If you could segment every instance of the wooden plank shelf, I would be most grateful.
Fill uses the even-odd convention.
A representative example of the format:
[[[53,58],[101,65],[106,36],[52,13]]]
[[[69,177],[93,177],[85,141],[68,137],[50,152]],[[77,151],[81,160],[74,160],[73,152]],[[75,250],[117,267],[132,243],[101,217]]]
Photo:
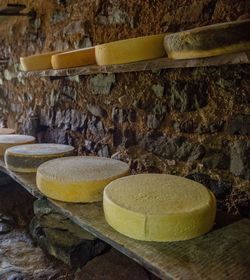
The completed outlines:
[[[84,229],[109,244],[116,249],[134,260],[162,279],[208,280],[213,279],[227,280],[248,279],[250,263],[250,220],[243,219],[220,228],[216,228],[211,232],[201,237],[187,241],[175,242],[145,242],[134,240],[120,234],[114,230],[106,223],[102,208],[102,203],[80,204],[66,203],[49,200],[50,205]],[[0,170],[12,178],[22,186],[34,196],[41,199],[43,196],[36,187],[35,180],[35,174],[23,174],[13,172],[7,169],[2,161],[0,161]]]
[[[244,64],[248,64],[250,61],[250,51],[242,52],[213,57],[196,59],[175,60],[167,58],[168,57],[157,59],[144,61],[132,63],[115,65],[100,66],[96,65],[92,65],[83,67],[63,69],[57,70],[50,69],[41,71],[19,72],[18,75],[19,78],[37,77],[63,77],[81,75],[89,75],[101,73],[123,73],[127,72],[150,71],[148,70],[155,71],[163,69],[176,68],[187,68],[198,67],[219,66],[223,65]]]

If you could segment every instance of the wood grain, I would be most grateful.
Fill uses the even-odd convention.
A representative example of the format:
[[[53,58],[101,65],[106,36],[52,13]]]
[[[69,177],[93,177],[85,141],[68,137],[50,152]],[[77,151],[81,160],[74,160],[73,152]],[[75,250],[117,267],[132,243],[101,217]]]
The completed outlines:
[[[223,280],[235,280],[248,279],[250,264],[250,220],[244,219],[215,230],[201,237],[186,241],[176,242],[144,242],[134,240],[122,235],[114,230],[106,223],[103,212],[102,203],[81,204],[65,203],[56,201],[49,199],[50,205],[72,220],[74,222],[97,237],[103,240],[119,251],[131,258],[155,274],[163,279],[204,280],[218,279]],[[13,172],[7,169],[2,161],[0,161],[0,171],[7,174],[33,195],[38,198],[42,198],[43,196],[36,187],[35,180],[35,174],[23,174]]]

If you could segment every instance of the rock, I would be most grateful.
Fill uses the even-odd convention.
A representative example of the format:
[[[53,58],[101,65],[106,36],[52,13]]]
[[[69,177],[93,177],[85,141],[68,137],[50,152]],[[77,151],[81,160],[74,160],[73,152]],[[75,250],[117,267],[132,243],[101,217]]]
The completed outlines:
[[[116,128],[113,133],[113,144],[116,148],[118,146],[122,143],[123,137],[122,131],[120,129]]]
[[[50,207],[46,200],[37,200],[34,204],[35,213],[39,214],[32,219],[30,226],[30,232],[32,236],[42,249],[46,251],[53,256],[59,259],[72,267],[80,267],[94,257],[106,251],[109,247],[107,244],[99,240],[57,212],[54,209],[48,210]]]
[[[233,144],[230,148],[230,170],[235,176],[239,176],[247,180],[250,180],[250,162],[249,158],[250,152],[250,141],[237,141],[233,143]]]
[[[109,158],[111,156],[110,152],[109,147],[106,143],[105,145],[99,145],[96,147],[97,153],[97,155],[101,157],[105,157]]]
[[[147,134],[140,143],[140,147],[141,146],[149,152],[151,152],[156,155],[160,157],[165,159],[186,161],[191,163],[196,160],[201,158],[204,154],[204,147],[199,144],[190,142],[184,137],[170,137],[163,135]]]
[[[189,119],[191,120],[186,120],[183,122],[176,122],[174,125],[174,127],[177,132],[181,132],[188,133],[194,132],[197,127],[197,122],[196,124],[193,120]]]
[[[126,121],[127,121],[128,114],[127,110],[122,108],[114,107],[112,110],[112,119],[115,124],[121,124],[125,122]]]
[[[131,122],[136,122],[136,111],[132,109],[133,110],[129,110],[128,113],[128,121]]]
[[[223,147],[223,148],[219,150],[215,149],[211,149],[208,151],[206,153],[203,159],[202,160],[204,167],[212,169],[217,169],[215,168],[226,170],[230,168],[230,155],[228,150],[227,147]]]
[[[235,116],[229,121],[227,129],[228,133],[232,134],[243,135],[250,135],[250,115],[238,115],[236,116]]]
[[[87,108],[89,112],[93,115],[97,117],[103,118],[104,116],[104,118],[107,117],[107,113],[106,110],[105,110],[99,106],[97,105],[91,104],[87,104]]]
[[[92,94],[99,94],[106,95],[110,94],[112,87],[112,86],[115,82],[115,75],[113,74],[105,74],[107,75],[102,74],[98,74],[91,78],[90,77],[89,85],[90,83],[90,87]]]
[[[170,82],[166,89],[171,108],[179,112],[184,112],[193,111],[203,107],[207,105],[208,99],[208,84],[202,80],[198,81],[186,82],[179,80],[181,81],[174,81]]]
[[[117,279],[122,280],[155,280],[159,279],[147,271],[131,259],[120,253],[114,249],[112,249],[107,253],[98,257],[89,262],[80,270],[76,274],[75,280],[82,280],[84,275],[84,280],[113,280]]]
[[[75,131],[78,130],[86,129],[88,121],[87,114],[84,113],[76,110],[71,109],[71,130]]]
[[[231,193],[232,189],[232,185],[230,183],[216,180],[213,179],[208,175],[201,173],[194,173],[189,175],[185,177],[192,180],[193,180],[202,184],[208,188],[215,194],[216,198],[220,198],[218,199],[224,198]]]
[[[147,117],[147,127],[150,129],[155,129],[159,127],[161,123],[161,120],[157,118],[157,116],[153,114],[149,114]]]
[[[3,234],[9,233],[12,229],[13,227],[10,225],[6,223],[0,222],[0,235]]]
[[[102,121],[97,117],[93,116],[92,118],[89,118],[87,128],[88,126],[88,129],[91,133],[93,135],[98,139],[102,139],[104,137],[105,133],[106,132]]]
[[[131,28],[132,26],[133,28],[133,19],[131,19],[127,13],[121,10],[117,7],[113,7],[115,6],[112,7],[106,11],[104,11],[100,14],[97,17],[97,19],[100,24],[107,25],[118,25],[129,24]]]
[[[125,148],[127,148],[136,144],[136,133],[133,129],[127,128],[126,128],[123,133],[123,143]]]
[[[156,96],[156,97],[161,98],[163,97],[164,93],[164,87],[162,85],[158,84],[155,84],[151,86],[152,90]]]

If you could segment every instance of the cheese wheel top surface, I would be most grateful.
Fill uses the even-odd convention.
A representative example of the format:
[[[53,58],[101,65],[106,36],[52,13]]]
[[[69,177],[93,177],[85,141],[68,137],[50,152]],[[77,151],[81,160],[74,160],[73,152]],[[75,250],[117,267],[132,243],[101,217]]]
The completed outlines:
[[[35,141],[35,137],[27,135],[12,134],[10,135],[0,135],[0,144],[10,144],[27,143]]]
[[[116,180],[110,183],[104,190],[104,195],[109,200],[119,206],[128,210],[146,215],[165,215],[181,213],[189,213],[208,205],[211,201],[211,193],[202,185],[194,181],[177,176],[161,174],[142,174],[138,175],[127,176]]]
[[[4,135],[13,134],[15,133],[14,129],[8,128],[0,128],[0,135]]]
[[[129,166],[125,163],[120,161],[107,158],[96,157],[86,156],[73,156],[75,157],[70,157],[51,160],[43,164],[38,168],[38,172],[45,178],[54,178],[54,180],[61,181],[64,183],[78,182],[85,181],[97,181],[119,176],[124,173],[127,173],[129,170]]]
[[[43,143],[45,144],[30,144],[18,146],[15,146],[7,149],[5,153],[11,154],[16,156],[20,155],[21,156],[39,156],[50,155],[54,156],[58,154],[58,155],[64,153],[73,152],[75,148],[69,145],[57,144]]]

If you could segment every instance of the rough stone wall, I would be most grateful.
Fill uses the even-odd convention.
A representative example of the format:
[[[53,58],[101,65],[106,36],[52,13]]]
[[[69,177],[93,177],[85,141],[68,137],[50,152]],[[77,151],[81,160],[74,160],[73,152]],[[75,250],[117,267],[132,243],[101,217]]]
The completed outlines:
[[[69,143],[76,147],[79,155],[94,155],[118,158],[130,162],[133,173],[140,172],[161,172],[182,175],[202,182],[214,191],[219,200],[218,205],[221,209],[249,217],[250,177],[250,66],[242,65],[187,69],[171,69],[154,72],[150,71],[133,73],[97,75],[56,79],[44,78],[16,79],[15,74],[19,67],[19,57],[49,50],[64,50],[93,45],[114,40],[158,33],[176,31],[203,25],[245,18],[250,11],[250,3],[246,0],[128,0],[84,0],[19,0],[18,3],[23,3],[37,11],[36,21],[25,18],[14,18],[0,21],[0,52],[2,57],[10,57],[9,64],[0,66],[0,116],[2,123],[15,128],[20,132],[37,135],[39,141],[48,142]],[[2,0],[1,4],[18,2]]]

